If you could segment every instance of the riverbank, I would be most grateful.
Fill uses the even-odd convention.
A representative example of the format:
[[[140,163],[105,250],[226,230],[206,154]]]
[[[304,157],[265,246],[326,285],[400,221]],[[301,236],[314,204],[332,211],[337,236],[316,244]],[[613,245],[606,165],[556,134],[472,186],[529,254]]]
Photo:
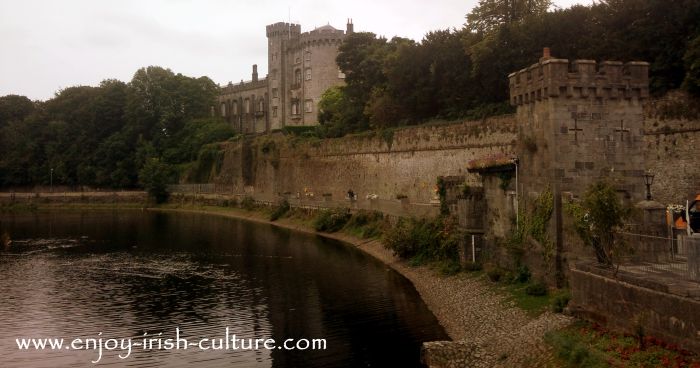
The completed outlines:
[[[518,307],[508,294],[498,289],[482,274],[459,273],[452,276],[444,276],[427,266],[414,267],[395,256],[377,239],[362,239],[346,233],[321,233],[314,230],[310,223],[296,218],[282,218],[276,221],[268,220],[269,214],[262,211],[247,211],[242,209],[202,206],[161,206],[147,209],[153,211],[170,212],[186,212],[215,215],[265,223],[297,231],[315,234],[344,242],[378,259],[411,281],[423,300],[454,342],[427,343],[426,347],[430,350],[427,363],[432,366],[467,367],[545,367],[556,366],[551,349],[544,341],[544,334],[549,331],[560,329],[570,324],[573,319],[563,315],[546,312],[534,317]]]
[[[310,220],[302,217],[284,217],[274,221],[269,221],[270,209],[248,210],[235,207],[205,206],[190,204],[171,204],[155,207],[147,207],[142,203],[49,203],[39,203],[38,210],[131,209],[165,212],[186,212],[213,215],[248,220],[317,235],[342,241],[378,259],[411,281],[423,300],[453,341],[449,342],[431,342],[424,345],[426,363],[434,367],[557,367],[551,348],[544,341],[544,334],[548,331],[560,329],[570,324],[571,318],[562,315],[546,312],[534,317],[517,306],[511,295],[492,283],[481,273],[462,272],[452,276],[445,276],[427,266],[412,266],[395,256],[378,239],[362,239],[347,233],[322,233],[315,231]]]

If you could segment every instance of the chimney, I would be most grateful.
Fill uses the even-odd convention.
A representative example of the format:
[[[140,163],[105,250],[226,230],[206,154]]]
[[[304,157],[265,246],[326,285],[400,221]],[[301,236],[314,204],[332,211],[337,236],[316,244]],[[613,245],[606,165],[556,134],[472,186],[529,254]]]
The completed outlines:
[[[257,64],[253,64],[252,79],[253,82],[257,82],[258,80]]]
[[[540,57],[540,62],[546,60],[553,58],[551,56],[550,48],[548,47],[544,47],[543,50],[543,54],[541,58]]]
[[[352,22],[352,19],[348,19],[346,30],[346,34],[350,34],[354,32],[354,26]]]

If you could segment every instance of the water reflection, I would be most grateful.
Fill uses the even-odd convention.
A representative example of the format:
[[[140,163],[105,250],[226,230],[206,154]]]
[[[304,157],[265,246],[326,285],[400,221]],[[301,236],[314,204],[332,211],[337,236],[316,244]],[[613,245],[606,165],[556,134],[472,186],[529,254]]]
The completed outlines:
[[[0,367],[21,367],[91,366],[96,353],[89,351],[18,351],[14,338],[25,336],[50,337],[94,337],[101,331],[105,336],[142,338],[162,332],[165,337],[172,337],[177,325],[188,338],[221,337],[226,326],[239,336],[250,338],[327,338],[327,350],[315,351],[258,350],[254,351],[135,350],[130,358],[121,361],[112,351],[98,364],[107,366],[300,367],[418,366],[419,342],[447,337],[408,282],[382,264],[351,248],[334,241],[265,225],[212,216],[134,211],[90,211],[84,212],[59,212],[3,216],[0,232],[7,231],[13,240],[9,247],[0,254]]]

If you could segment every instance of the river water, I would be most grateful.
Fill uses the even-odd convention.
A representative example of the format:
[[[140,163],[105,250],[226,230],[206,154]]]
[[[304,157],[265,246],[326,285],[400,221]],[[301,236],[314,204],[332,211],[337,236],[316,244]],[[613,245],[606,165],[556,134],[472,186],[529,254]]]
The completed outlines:
[[[0,215],[0,235],[6,233],[13,242],[0,251],[0,367],[414,367],[419,365],[420,342],[448,338],[408,280],[378,261],[340,242],[266,225],[217,216],[185,213],[166,213],[135,211],[68,211]],[[18,338],[63,338],[61,349],[18,349]],[[287,339],[303,348],[314,339],[325,339],[326,349],[277,349]],[[225,349],[222,340],[230,340],[233,334],[239,338],[238,347],[259,338],[259,349]],[[275,349],[265,349],[261,339],[275,339]]]

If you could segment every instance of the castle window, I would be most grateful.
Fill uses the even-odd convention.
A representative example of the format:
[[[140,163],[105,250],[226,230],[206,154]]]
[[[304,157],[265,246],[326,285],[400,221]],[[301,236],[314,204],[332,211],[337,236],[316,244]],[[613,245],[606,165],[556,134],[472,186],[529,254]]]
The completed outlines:
[[[277,98],[279,97],[278,93],[278,89],[277,88],[273,88],[272,91],[272,96],[273,98]]]
[[[305,80],[311,80],[311,69],[309,68],[308,67],[305,71]]]
[[[345,73],[343,73],[339,68],[338,71],[338,78],[341,79],[345,79]]]
[[[313,100],[309,99],[305,100],[305,112],[308,113],[312,112],[313,110]]]
[[[250,101],[247,97],[244,102],[245,113],[248,114],[250,113]]]
[[[258,106],[258,111],[263,112],[264,110],[264,101],[261,97],[261,99],[259,99]]]
[[[300,69],[296,69],[295,72],[295,79],[294,79],[297,84],[301,83],[302,75],[301,71]]]
[[[307,50],[304,50],[304,52],[305,56],[304,54],[305,61],[310,61],[310,58],[311,52]]]
[[[224,117],[226,116],[226,105],[225,103],[221,103],[221,116]]]
[[[272,109],[272,117],[277,117],[278,107],[276,106],[275,105]]]
[[[270,74],[271,74],[271,78],[274,80],[278,79],[277,78],[277,70],[275,69],[273,69]]]
[[[232,114],[234,115],[238,115],[238,105],[237,101],[233,101],[232,106]]]
[[[297,100],[293,100],[291,103],[291,114],[294,115],[299,115],[299,101]]]
[[[301,63],[301,58],[297,57],[296,56],[295,63],[297,64]]]

